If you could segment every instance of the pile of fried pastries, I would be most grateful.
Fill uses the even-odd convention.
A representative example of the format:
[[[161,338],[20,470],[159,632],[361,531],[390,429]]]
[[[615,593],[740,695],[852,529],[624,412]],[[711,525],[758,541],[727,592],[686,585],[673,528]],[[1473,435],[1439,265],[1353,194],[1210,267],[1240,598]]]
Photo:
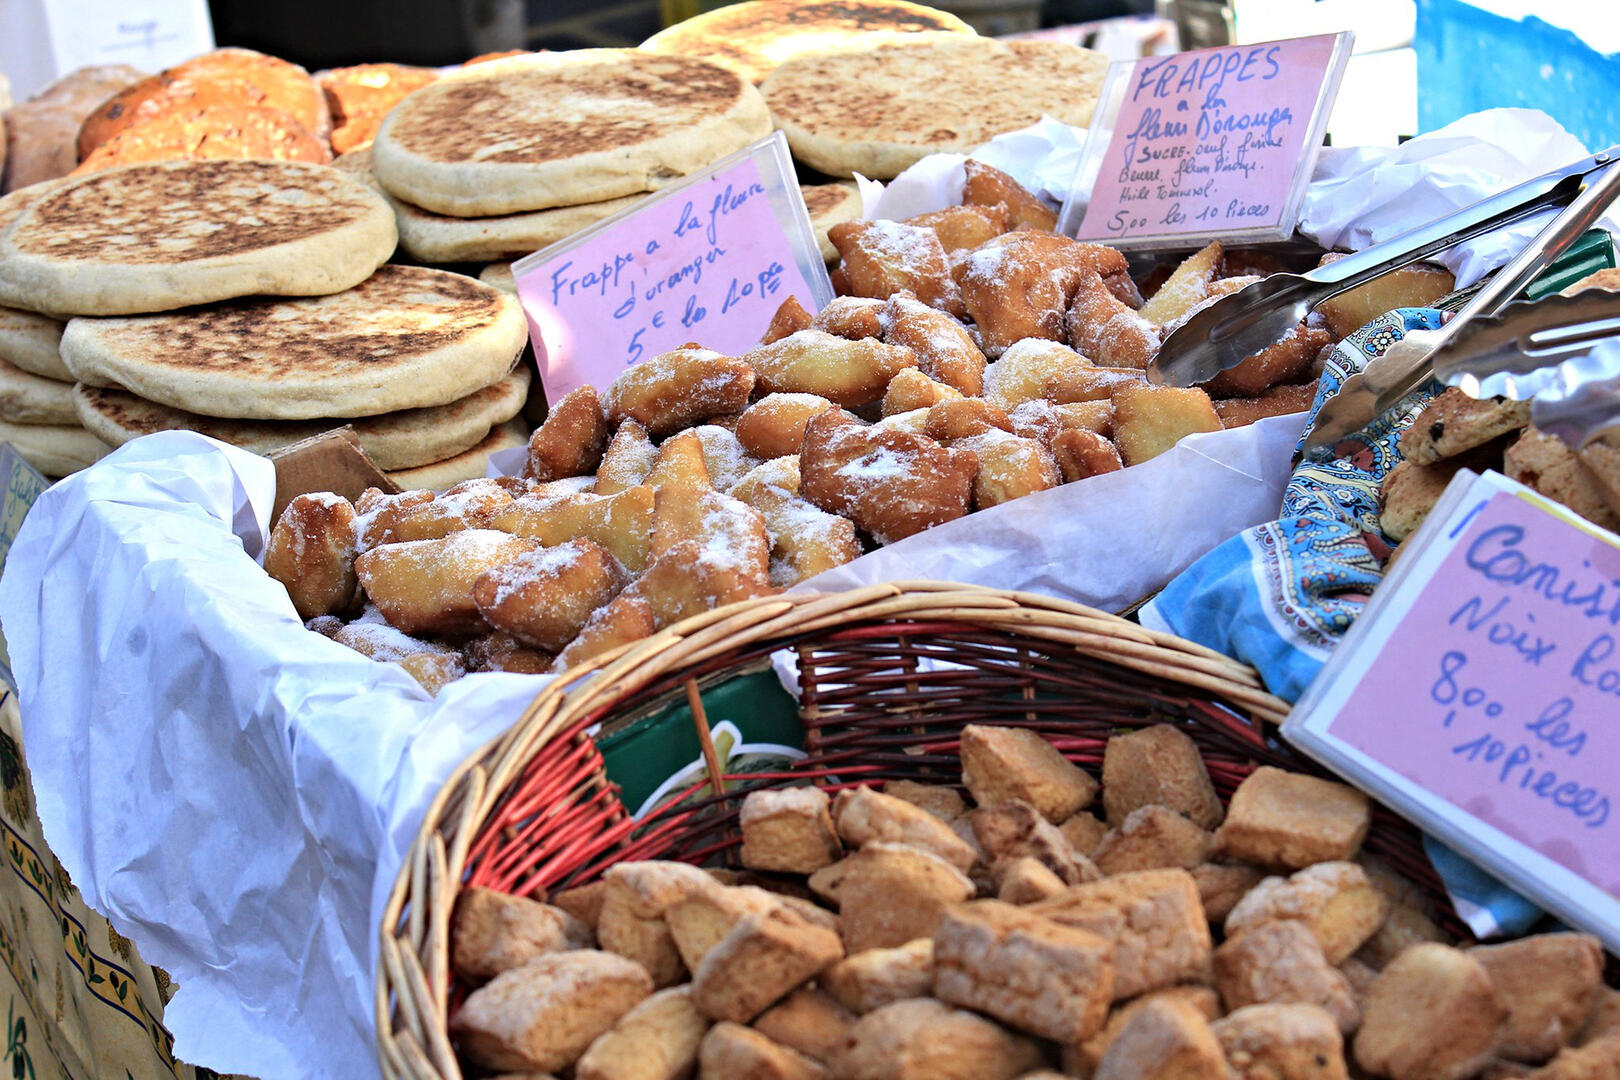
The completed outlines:
[[[1338,297],[1274,345],[1196,389],[1152,385],[1143,373],[1167,330],[1205,304],[1259,278],[1214,242],[1176,265],[1144,301],[1120,251],[1054,234],[1054,211],[1002,173],[969,160],[962,205],[904,221],[847,222],[830,230],[842,259],[833,276],[842,294],[813,316],[787,296],[756,348],[732,357],[691,343],[629,367],[601,394],[587,385],[560,399],[532,438],[523,477],[468,482],[445,492],[367,493],[354,504],[327,494],[293,500],[275,527],[266,564],[313,628],[381,660],[401,662],[431,690],[470,671],[556,671],[716,606],[778,590],[936,525],[1031,494],[1147,462],[1186,437],[1308,407],[1325,349],[1387,307],[1422,302],[1451,288],[1448,272],[1415,266]]]
[[[1350,1075],[1408,1080],[1612,1077],[1620,1067],[1620,993],[1603,985],[1604,951],[1591,935],[1554,932],[1485,947],[1452,941],[1436,924],[1425,897],[1385,864],[1360,852],[1371,819],[1367,798],[1343,784],[1264,766],[1245,779],[1224,811],[1193,740],[1166,724],[1110,738],[1102,765],[1101,818],[1090,812],[1099,784],[1032,730],[966,726],[960,740],[962,788],[901,781],[828,793],[809,786],[750,792],[741,806],[740,872],[658,861],[617,864],[598,880],[539,900],[467,888],[451,916],[451,965],[468,994],[450,1016],[450,1033],[464,1062],[505,1077],[571,1076],[576,1080],[1062,1080],[1346,1080]]]

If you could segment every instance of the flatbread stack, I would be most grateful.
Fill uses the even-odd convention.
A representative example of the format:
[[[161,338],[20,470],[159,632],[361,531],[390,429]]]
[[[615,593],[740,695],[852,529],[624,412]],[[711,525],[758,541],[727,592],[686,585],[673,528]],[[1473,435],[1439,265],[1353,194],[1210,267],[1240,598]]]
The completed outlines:
[[[763,82],[779,64],[799,56],[820,55],[852,47],[865,48],[918,32],[948,32],[973,36],[974,30],[954,14],[902,0],[750,0],[742,3],[729,4],[675,24],[645,41],[640,48],[662,54],[692,57],[730,68],[756,84]]]
[[[948,33],[919,33],[864,48],[795,57],[780,64],[761,87],[777,127],[785,133],[797,161],[833,176],[890,179],[929,153],[971,151],[997,135],[1032,125],[1046,115],[1075,126],[1088,126],[1110,64],[1106,55],[1066,43],[1034,40],[1006,41]]]
[[[402,248],[412,259],[434,264],[494,261],[527,255],[630,207],[642,195],[699,170],[771,132],[770,118],[758,90],[738,75],[702,61],[623,49],[592,49],[565,53],[527,54],[462,68],[410,94],[387,114],[370,149],[369,169],[395,209]],[[369,162],[350,153],[341,166],[364,173]]]

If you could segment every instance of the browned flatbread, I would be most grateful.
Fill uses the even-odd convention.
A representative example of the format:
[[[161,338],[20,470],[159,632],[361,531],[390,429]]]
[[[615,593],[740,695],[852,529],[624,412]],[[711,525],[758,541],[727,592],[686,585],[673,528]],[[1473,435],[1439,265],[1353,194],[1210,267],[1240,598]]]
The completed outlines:
[[[828,236],[828,231],[832,226],[860,218],[862,201],[859,191],[853,183],[834,183],[802,186],[801,191],[824,261],[828,263],[836,262],[839,257],[837,249]]]
[[[124,165],[155,161],[251,159],[286,160],[326,163],[331,159],[329,148],[284,111],[264,107],[221,104],[194,110],[175,110],[125,129],[93,150],[73,172],[76,176]]]

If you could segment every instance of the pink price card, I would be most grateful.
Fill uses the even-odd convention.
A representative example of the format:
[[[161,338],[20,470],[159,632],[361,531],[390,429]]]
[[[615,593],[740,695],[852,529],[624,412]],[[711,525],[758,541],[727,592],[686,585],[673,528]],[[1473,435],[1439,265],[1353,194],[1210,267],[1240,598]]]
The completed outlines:
[[[516,262],[513,268],[547,398],[550,404],[587,383],[604,391],[625,368],[690,342],[730,355],[756,346],[778,307],[791,295],[813,314],[834,295],[782,134],[774,133],[707,169],[644,199],[615,217]]]
[[[1611,950],[1620,945],[1620,540],[1500,475],[1460,473],[1283,728],[1286,737],[1552,912],[1602,937]]]
[[[1350,32],[1265,43],[1219,47],[1112,64],[1060,222],[1059,231],[1119,247],[1188,247],[1211,240],[1286,240],[1293,232],[1354,38]]]

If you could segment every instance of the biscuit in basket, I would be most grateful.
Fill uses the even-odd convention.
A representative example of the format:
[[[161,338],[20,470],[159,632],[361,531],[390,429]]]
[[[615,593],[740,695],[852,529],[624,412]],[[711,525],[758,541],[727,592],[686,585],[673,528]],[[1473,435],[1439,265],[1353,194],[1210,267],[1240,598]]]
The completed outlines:
[[[897,292],[908,291],[923,303],[957,316],[967,314],[939,235],[933,229],[887,220],[845,222],[829,228],[829,239],[839,252],[850,295],[884,301]]]
[[[1510,1009],[1494,989],[1488,970],[1475,958],[1444,945],[1424,944],[1412,947],[1392,962],[1371,985],[1363,1003],[1363,1019],[1353,1041],[1354,1060],[1363,1070],[1396,1080],[1460,1080],[1477,1072],[1489,1062],[1499,1043]]]
[[[1162,806],[1150,805],[1135,810],[1118,826],[1110,831],[1099,844],[1092,857],[1104,874],[1115,874],[1138,870],[1177,867],[1190,870],[1208,859],[1213,841],[1209,833],[1174,811]]]
[[[1148,1001],[1129,1018],[1102,1056],[1094,1076],[1096,1080],[1226,1080],[1228,1069],[1221,1047],[1204,1016],[1195,1006],[1174,998],[1159,997]]]
[[[934,941],[924,938],[899,947],[870,949],[850,955],[824,970],[818,977],[818,985],[834,999],[853,1013],[863,1014],[899,1000],[930,996],[934,982]]]
[[[1105,749],[1103,767],[1103,802],[1110,823],[1120,824],[1131,812],[1143,806],[1157,804],[1174,810],[1208,830],[1221,824],[1223,810],[1197,746],[1186,733],[1165,723],[1110,737]]]
[[[1564,505],[1595,524],[1610,530],[1620,529],[1620,512],[1611,509],[1604,489],[1590,470],[1584,467],[1571,449],[1555,436],[1547,434],[1532,426],[1527,428],[1504,454],[1503,471],[1509,477]]]
[[[705,953],[693,975],[692,990],[693,1002],[706,1015],[714,1019],[745,1023],[844,956],[844,948],[836,932],[813,924],[783,906],[745,916],[737,922],[725,937]]]
[[[542,482],[594,473],[600,464],[609,439],[609,428],[595,389],[589,385],[573,390],[549,409],[545,421],[531,434],[524,476]]]
[[[857,1017],[820,989],[802,988],[791,993],[779,1003],[766,1010],[754,1022],[753,1027],[772,1040],[825,1064],[831,1064],[842,1051]]]
[[[881,337],[884,329],[880,316],[885,304],[883,299],[858,296],[836,296],[811,318],[810,326],[850,340]]]
[[[962,197],[964,205],[1006,208],[1010,229],[1052,232],[1056,228],[1057,212],[1039,198],[1027,190],[1008,174],[982,162],[970,158],[963,162],[965,175]]]
[[[1195,881],[1206,916],[1213,925],[1221,925],[1235,906],[1252,887],[1265,877],[1264,872],[1254,867],[1239,863],[1220,863],[1208,862],[1195,867],[1190,871]]]
[[[1213,968],[1216,985],[1228,1010],[1264,1003],[1301,1003],[1319,1006],[1333,1016],[1342,1032],[1354,1032],[1360,1017],[1355,993],[1345,975],[1328,963],[1317,940],[1306,925],[1296,920],[1268,922],[1224,942],[1213,954]]]
[[[1195,977],[1207,969],[1210,960],[1212,941],[1194,882],[1186,870],[1168,869],[1134,872],[1070,887],[1064,892],[1027,909],[1063,924],[1092,930],[1115,941],[1113,998],[1120,1000]]]
[[[841,1080],[936,1080],[941,1077],[972,1077],[978,1080],[1010,1080],[1041,1064],[1042,1054],[1034,1041],[1014,1034],[982,1016],[929,999],[911,999],[887,1005],[863,1016],[855,1025],[835,1068]]]
[[[1335,861],[1315,864],[1285,878],[1269,877],[1259,883],[1235,905],[1225,920],[1224,930],[1229,938],[1272,920],[1300,920],[1313,932],[1329,965],[1343,964],[1380,927],[1388,911],[1388,901],[1356,863]]]
[[[1268,1004],[1244,1007],[1210,1024],[1229,1064],[1242,1080],[1348,1080],[1342,1037],[1332,1017],[1316,1006],[1296,1004]]]
[[[573,640],[595,612],[614,598],[630,580],[624,569],[606,549],[588,540],[574,540],[551,547],[541,548],[483,572],[472,584],[472,599],[487,623],[535,647],[555,654]]]
[[[1093,1035],[1105,1021],[1113,991],[1112,942],[1088,931],[1066,926],[997,900],[983,900],[950,909],[934,938],[935,994],[940,1000],[981,1011],[1013,1028],[1068,1044]]]
[[[970,453],[950,450],[925,437],[899,431],[876,431],[858,426],[836,413],[821,413],[808,423],[800,453],[801,496],[827,512],[842,514],[883,543],[890,543],[967,514],[977,462]]]
[[[469,1059],[492,1070],[557,1072],[574,1063],[592,1042],[653,991],[650,978],[641,966],[611,953],[592,950],[576,950],[543,955],[503,973],[470,995],[450,1020],[450,1032]]]
[[[962,729],[960,739],[962,782],[980,807],[994,807],[1008,798],[1023,799],[1054,825],[1063,821],[1091,803],[1099,788],[1096,780],[1064,757],[1040,733],[1024,728],[969,724]]]
[[[1620,515],[1620,443],[1613,443],[1599,439],[1588,444],[1577,451],[1577,457],[1589,478],[1596,482],[1598,491],[1616,515]]]
[[[876,338],[848,339],[811,327],[767,345],[759,346],[738,358],[738,362],[751,367],[757,377],[759,390],[764,393],[803,393],[816,395],[843,406],[856,407],[881,401],[890,380],[902,370],[917,365],[917,359],[910,349],[886,344]]]
[[[608,1030],[594,1040],[575,1066],[574,1080],[679,1080],[690,1075],[699,1057],[699,1047],[711,1024],[692,1004],[689,986],[660,990],[636,1005]]]
[[[475,632],[485,625],[472,596],[474,582],[486,571],[539,548],[538,542],[491,529],[468,529],[442,538],[386,544],[363,553],[355,559],[355,572],[368,597],[391,625],[407,633],[432,632]]]
[[[880,842],[868,844],[840,863],[818,873],[824,876],[837,869],[837,885],[830,890],[839,908],[839,929],[848,953],[857,953],[873,948],[896,948],[918,938],[933,936],[948,906],[974,897],[976,889],[972,881],[951,864],[930,853],[914,847]],[[818,891],[830,888],[825,879]]]
[[[1061,893],[1066,886],[1062,879],[1038,859],[1028,856],[1019,856],[1000,860],[991,868],[996,887],[996,898],[1016,906],[1032,903]]]
[[[971,867],[976,857],[975,851],[955,834],[947,823],[907,801],[883,794],[869,787],[852,787],[839,792],[833,804],[832,815],[840,837],[851,846],[858,848],[870,843],[879,842],[908,845],[932,853],[964,872]]]
[[[1216,852],[1224,856],[1260,866],[1299,869],[1317,862],[1351,859],[1357,854],[1370,826],[1370,807],[1365,795],[1347,785],[1262,765],[1241,783],[1229,803],[1225,821],[1216,834]]]
[[[1430,464],[1456,455],[1526,427],[1530,421],[1530,403],[1513,401],[1502,397],[1475,399],[1456,387],[1448,387],[1427,405],[1410,426],[1401,434],[1400,447],[1404,459],[1421,465]]]
[[[564,910],[529,899],[478,887],[463,890],[456,903],[451,922],[451,965],[458,975],[475,979],[492,977],[544,954],[592,947],[595,942],[591,928]]]
[[[692,343],[630,366],[615,379],[602,399],[608,422],[617,425],[630,418],[641,424],[653,438],[660,438],[710,418],[740,411],[746,406],[755,382],[754,372],[746,361],[726,356]]]
[[[344,611],[354,604],[358,583],[354,568],[357,540],[355,507],[345,499],[328,493],[308,493],[291,499],[272,530],[264,561],[265,572],[284,585],[301,619]]]
[[[1090,857],[1095,852],[1109,828],[1091,812],[1080,812],[1065,820],[1059,827],[1059,831],[1077,853]]]
[[[637,962],[649,973],[656,987],[663,988],[681,980],[686,970],[663,916],[667,908],[693,893],[714,889],[714,881],[703,871],[683,863],[650,861],[617,864],[604,875],[605,886],[596,931],[601,947]]]
[[[964,395],[975,396],[982,392],[986,358],[966,329],[953,317],[921,302],[908,292],[899,292],[889,298],[883,309],[884,339],[888,344],[911,348],[923,373],[958,390]]]
[[[1471,948],[1466,952],[1482,964],[1499,996],[1508,1006],[1509,1014],[1497,1052],[1501,1057],[1532,1063],[1544,1062],[1573,1041],[1602,988],[1603,948],[1595,937],[1574,933],[1549,933],[1500,944]]]
[[[1062,1052],[1062,1064],[1066,1074],[1082,1077],[1092,1076],[1109,1046],[1135,1014],[1151,1001],[1162,999],[1174,1000],[1190,1005],[1211,1022],[1220,1016],[1220,1002],[1214,990],[1204,986],[1176,986],[1142,995],[1114,1008],[1100,1031],[1081,1042],[1065,1046]]]
[[[969,815],[974,835],[985,854],[992,862],[1026,856],[1036,858],[1068,885],[1100,879],[1103,873],[1088,858],[1075,851],[1061,831],[1042,816],[1032,805],[1018,798],[1004,798],[991,809],[980,808]]]
[[[967,812],[967,806],[962,797],[955,789],[937,784],[928,784],[910,780],[889,780],[884,783],[883,794],[905,800],[948,822],[954,821]]]
[[[740,857],[744,866],[754,869],[810,874],[842,857],[843,850],[830,813],[828,796],[818,788],[803,786],[751,792],[743,801],[739,821],[743,839]]]
[[[830,1074],[822,1064],[790,1048],[775,1042],[756,1030],[728,1021],[723,1021],[709,1029],[701,1044],[698,1057],[698,1080],[730,1080],[747,1077],[751,1080],[830,1080]]]
[[[1575,1040],[1575,1044],[1583,1046],[1593,1041],[1615,1033],[1620,1033],[1620,990],[1605,985],[1601,987],[1595,997],[1593,1006]]]

